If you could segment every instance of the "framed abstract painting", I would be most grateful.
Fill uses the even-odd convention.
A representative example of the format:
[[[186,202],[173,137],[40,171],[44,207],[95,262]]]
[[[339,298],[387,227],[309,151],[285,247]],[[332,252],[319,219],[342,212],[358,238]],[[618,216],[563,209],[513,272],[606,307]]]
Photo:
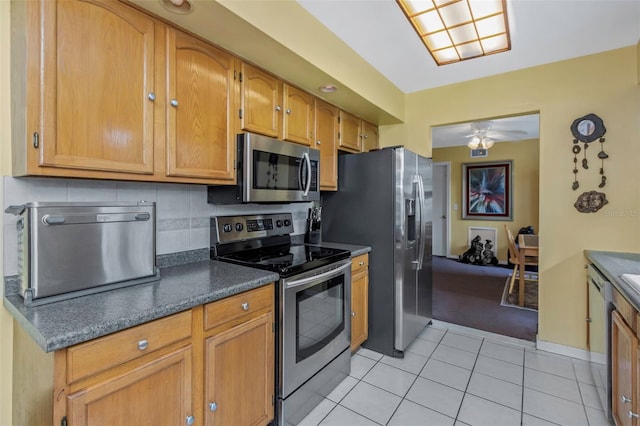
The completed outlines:
[[[478,163],[462,163],[462,191],[463,203],[462,219],[487,220],[512,220],[512,161]]]

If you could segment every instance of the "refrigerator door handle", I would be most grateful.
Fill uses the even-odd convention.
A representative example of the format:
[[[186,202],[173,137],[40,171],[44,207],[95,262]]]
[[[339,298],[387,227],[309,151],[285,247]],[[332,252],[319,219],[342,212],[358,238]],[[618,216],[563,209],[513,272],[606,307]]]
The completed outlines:
[[[417,175],[418,179],[418,183],[420,212],[420,216],[419,220],[420,224],[420,242],[417,263],[417,270],[421,270],[423,266],[423,262],[426,244],[426,228],[424,218],[426,208],[425,201],[424,185],[422,177],[423,176]]]

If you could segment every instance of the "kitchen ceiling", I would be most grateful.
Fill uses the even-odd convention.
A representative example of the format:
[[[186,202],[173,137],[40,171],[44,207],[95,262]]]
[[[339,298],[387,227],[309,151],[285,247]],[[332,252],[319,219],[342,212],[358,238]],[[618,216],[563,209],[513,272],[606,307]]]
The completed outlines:
[[[507,5],[512,49],[507,52],[442,66],[436,64],[394,0],[297,0],[298,3],[401,90],[407,93],[506,72],[591,54],[637,44],[640,37],[640,0],[507,0]]]

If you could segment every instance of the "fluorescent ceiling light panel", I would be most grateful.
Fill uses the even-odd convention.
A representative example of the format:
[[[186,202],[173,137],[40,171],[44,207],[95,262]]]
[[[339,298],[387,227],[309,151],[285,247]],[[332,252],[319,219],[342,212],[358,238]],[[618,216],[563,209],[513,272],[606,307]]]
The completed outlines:
[[[507,51],[511,48],[505,0],[396,0],[406,16],[438,65],[443,65],[477,57]]]

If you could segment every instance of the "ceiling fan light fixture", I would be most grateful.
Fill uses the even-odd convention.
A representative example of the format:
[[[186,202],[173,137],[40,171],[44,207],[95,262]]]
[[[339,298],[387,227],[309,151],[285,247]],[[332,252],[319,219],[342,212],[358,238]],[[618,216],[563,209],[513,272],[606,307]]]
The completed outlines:
[[[395,0],[430,53],[438,66],[479,57],[511,50],[509,29],[506,6],[506,0],[453,0],[449,1],[435,0]]]
[[[480,143],[483,149],[487,149],[491,148],[494,144],[494,140],[491,139],[485,136],[486,137],[482,137],[481,142],[482,143]]]
[[[480,145],[481,139],[477,136],[475,136],[471,138],[467,144],[467,146],[471,149],[477,149]]]

